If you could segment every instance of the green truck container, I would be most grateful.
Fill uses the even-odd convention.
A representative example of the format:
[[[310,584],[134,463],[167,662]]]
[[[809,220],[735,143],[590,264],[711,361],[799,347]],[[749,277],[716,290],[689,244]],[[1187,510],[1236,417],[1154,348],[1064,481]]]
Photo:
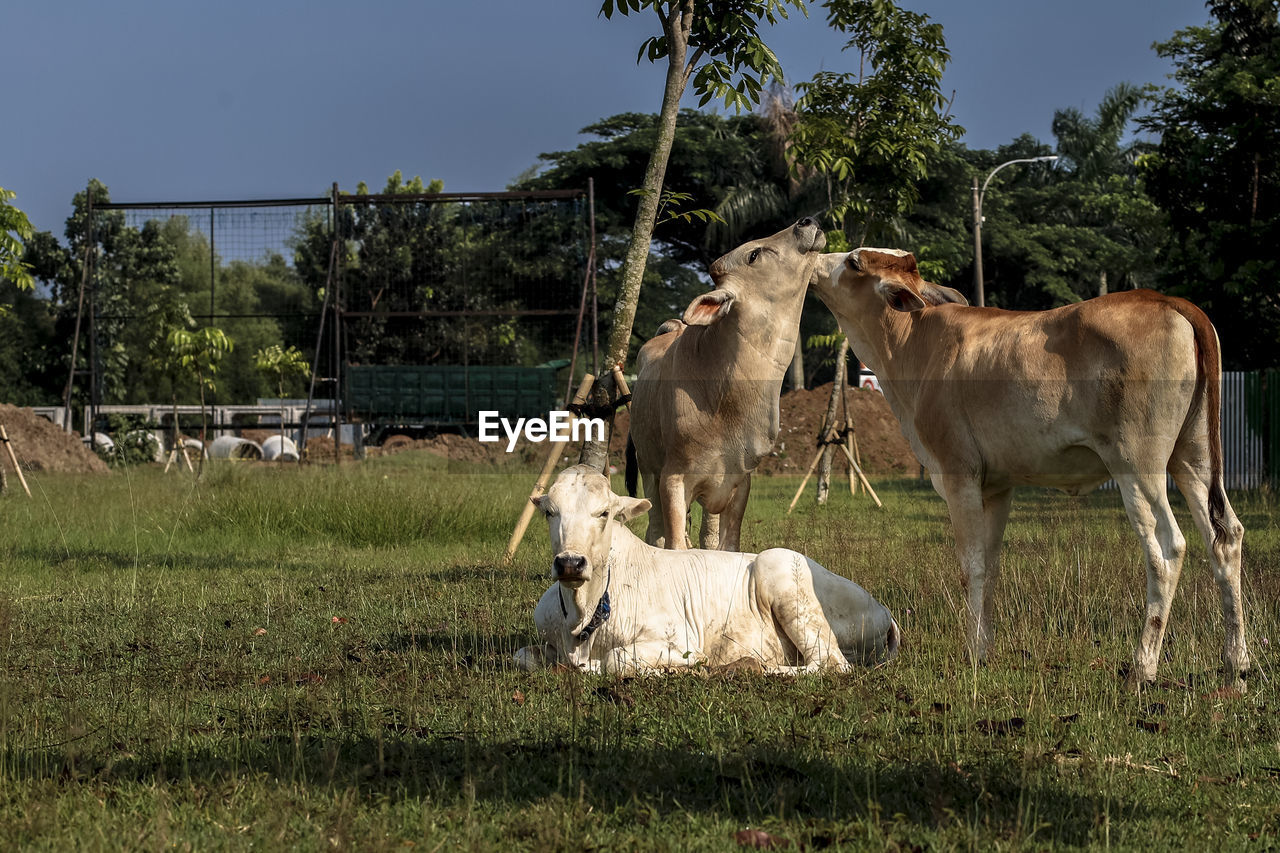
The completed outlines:
[[[438,365],[353,366],[346,367],[346,399],[354,417],[368,425],[414,427],[467,427],[477,425],[480,411],[496,411],[506,418],[543,417],[561,404],[557,374],[570,363],[562,359],[530,367]]]

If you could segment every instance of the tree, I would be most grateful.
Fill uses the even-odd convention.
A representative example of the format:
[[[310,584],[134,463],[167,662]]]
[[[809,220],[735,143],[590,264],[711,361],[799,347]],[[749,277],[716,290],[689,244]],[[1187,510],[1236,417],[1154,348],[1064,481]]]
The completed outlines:
[[[650,37],[641,46],[638,57],[652,62],[667,59],[667,70],[661,111],[624,265],[605,357],[605,366],[626,362],[635,313],[660,202],[668,160],[674,141],[680,100],[691,80],[702,105],[721,98],[727,107],[748,108],[757,103],[764,85],[772,78],[781,77],[781,65],[758,33],[762,22],[773,24],[788,16],[787,6],[804,10],[803,0],[748,0],[698,7],[693,0],[606,0],[600,9],[606,18],[649,10],[657,15],[663,34]],[[589,443],[583,452],[583,461],[603,470],[607,456],[607,440]],[[614,380],[608,370],[597,387],[597,400],[612,398]]]
[[[1166,289],[1195,301],[1207,310],[1222,336],[1224,363],[1231,368],[1274,366],[1280,339],[1280,258],[1274,248],[1280,244],[1280,163],[1274,153],[1280,149],[1280,25],[1275,0],[1216,0],[1207,4],[1214,21],[1177,31],[1170,40],[1156,45],[1157,54],[1175,62],[1174,86],[1148,88],[1151,111],[1139,124],[1160,137],[1153,152],[1138,162],[1150,195],[1168,215],[1172,237],[1162,278]]]
[[[1076,107],[1055,110],[1051,127],[1057,142],[1057,151],[1062,159],[1058,166],[1067,168],[1075,177],[1085,180],[1101,180],[1112,174],[1132,174],[1134,157],[1139,147],[1135,143],[1123,144],[1125,130],[1141,103],[1142,91],[1139,87],[1121,82],[1106,92],[1099,106],[1095,117],[1087,117]]]
[[[821,71],[809,82],[796,87],[801,93],[789,151],[795,163],[822,175],[828,181],[828,212],[859,246],[865,244],[870,233],[885,233],[917,201],[917,184],[927,176],[929,162],[947,141],[956,139],[963,131],[948,116],[948,101],[939,88],[949,56],[941,25],[929,22],[928,16],[900,9],[888,0],[825,0],[829,26],[850,36],[843,49],[859,52],[858,72]]]
[[[215,378],[219,362],[225,354],[233,349],[233,343],[222,330],[208,327],[196,330],[178,327],[170,330],[165,338],[167,349],[163,356],[162,364],[174,373],[189,380],[194,379],[199,391],[201,410],[201,444],[200,467],[196,475],[202,474],[207,435],[207,411],[205,399],[205,390],[216,391]],[[174,448],[179,448],[178,439],[177,398],[175,389],[173,398],[174,404],[173,422]]]
[[[275,381],[277,396],[281,403],[280,430],[281,448],[283,452],[285,434],[284,430],[285,416],[283,405],[286,382],[291,378],[296,377],[304,379],[310,375],[309,364],[302,352],[292,345],[286,349],[277,344],[258,350],[254,355],[254,362],[256,369],[269,378]]]
[[[8,280],[19,289],[31,289],[34,285],[30,264],[23,262],[24,242],[32,237],[33,229],[26,213],[9,203],[17,194],[0,186],[0,279]]]
[[[600,295],[604,304],[602,322],[609,323],[633,226],[635,197],[630,191],[642,182],[657,133],[657,115],[629,113],[603,119],[580,131],[593,137],[571,150],[539,155],[549,168],[519,185],[526,190],[584,186],[590,176],[594,181]],[[787,187],[787,165],[771,161],[769,127],[758,113],[724,116],[687,109],[680,111],[663,191],[680,193],[725,213],[725,202],[748,187]],[[644,299],[637,306],[629,350],[630,357],[662,321],[681,315],[690,301],[707,286],[697,271],[742,241],[742,232],[748,228],[758,234],[773,233],[795,219],[788,211],[776,210],[769,214],[736,215],[730,211],[731,221],[671,218],[654,226],[643,282]]]

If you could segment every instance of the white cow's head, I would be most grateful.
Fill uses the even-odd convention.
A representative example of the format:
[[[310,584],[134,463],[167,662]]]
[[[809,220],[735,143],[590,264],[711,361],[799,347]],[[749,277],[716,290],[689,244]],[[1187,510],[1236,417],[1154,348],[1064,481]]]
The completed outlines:
[[[824,255],[814,269],[812,281],[815,291],[839,319],[854,318],[859,320],[880,315],[886,307],[898,312],[915,312],[927,307],[951,303],[967,305],[968,301],[959,291],[922,280],[913,254],[899,249],[860,248],[849,252]]]
[[[589,582],[597,569],[603,569],[607,563],[613,524],[623,523],[648,511],[651,503],[647,500],[620,496],[612,492],[608,479],[593,467],[578,464],[562,472],[545,495],[531,499],[547,518],[553,554],[552,577],[570,588],[577,588]]]
[[[806,218],[770,237],[745,243],[715,261],[709,270],[716,288],[693,299],[682,318],[687,325],[711,325],[737,310],[768,324],[773,314],[772,306],[789,302],[801,295],[807,286],[813,267],[826,243],[825,235],[816,219]]]

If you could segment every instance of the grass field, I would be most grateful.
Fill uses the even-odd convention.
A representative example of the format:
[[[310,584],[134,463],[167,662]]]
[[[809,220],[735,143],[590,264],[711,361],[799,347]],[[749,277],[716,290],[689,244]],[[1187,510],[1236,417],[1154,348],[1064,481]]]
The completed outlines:
[[[214,467],[201,483],[149,469],[83,479],[36,476],[32,502],[12,492],[0,500],[0,645],[0,841],[6,849],[269,849],[734,850],[740,830],[758,829],[796,849],[1258,849],[1280,845],[1280,708],[1270,643],[1280,640],[1280,514],[1268,495],[1232,496],[1244,526],[1247,613],[1255,670],[1244,697],[1219,693],[1220,602],[1186,512],[1179,515],[1191,543],[1157,687],[1129,693],[1116,673],[1130,657],[1141,618],[1144,584],[1138,546],[1113,492],[1078,499],[1028,490],[1015,500],[1000,596],[998,639],[989,665],[975,669],[964,661],[961,588],[942,500],[913,481],[877,481],[884,511],[837,488],[830,506],[815,507],[810,494],[791,517],[783,514],[796,480],[757,479],[744,536],[746,549],[788,545],[855,579],[894,610],[906,637],[899,660],[881,669],[793,678],[713,671],[624,681],[560,672],[523,674],[508,664],[515,649],[533,640],[532,606],[546,585],[550,556],[545,525],[537,521],[512,567],[497,562],[533,475],[468,473],[426,454],[406,454],[339,469]]]

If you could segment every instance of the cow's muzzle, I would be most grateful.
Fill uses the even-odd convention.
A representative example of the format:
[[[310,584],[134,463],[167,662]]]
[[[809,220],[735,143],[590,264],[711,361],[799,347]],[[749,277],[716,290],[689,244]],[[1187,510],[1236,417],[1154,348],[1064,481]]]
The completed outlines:
[[[589,576],[588,561],[586,557],[570,553],[565,553],[555,557],[553,561],[552,573],[555,580],[572,588],[577,588],[586,582]]]
[[[798,247],[803,253],[821,251],[826,245],[826,237],[820,223],[812,217],[806,217],[795,224],[793,231],[799,243]]]

